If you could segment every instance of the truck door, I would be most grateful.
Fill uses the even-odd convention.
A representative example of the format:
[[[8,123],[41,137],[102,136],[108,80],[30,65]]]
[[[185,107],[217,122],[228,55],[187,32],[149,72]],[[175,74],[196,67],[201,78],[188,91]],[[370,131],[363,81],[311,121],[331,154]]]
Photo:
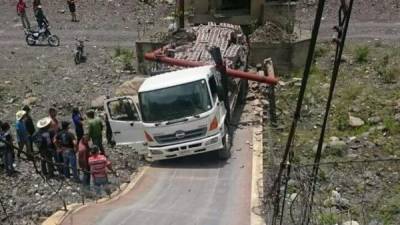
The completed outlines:
[[[130,145],[140,154],[147,154],[147,147],[144,136],[143,126],[137,105],[135,102],[133,97],[119,97],[117,98],[107,99],[104,104],[105,109],[108,117],[114,139],[117,145]]]

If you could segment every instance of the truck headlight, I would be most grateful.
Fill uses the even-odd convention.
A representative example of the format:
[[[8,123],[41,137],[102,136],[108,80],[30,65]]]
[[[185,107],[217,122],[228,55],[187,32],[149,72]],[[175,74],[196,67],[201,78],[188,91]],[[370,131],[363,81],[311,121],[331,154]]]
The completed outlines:
[[[218,142],[218,137],[215,137],[209,140],[205,143],[206,146],[214,144]]]

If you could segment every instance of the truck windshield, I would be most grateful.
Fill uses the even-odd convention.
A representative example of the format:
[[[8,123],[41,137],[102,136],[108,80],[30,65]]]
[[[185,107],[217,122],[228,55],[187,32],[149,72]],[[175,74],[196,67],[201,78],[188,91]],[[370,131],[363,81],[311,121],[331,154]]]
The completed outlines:
[[[162,122],[197,115],[205,112],[211,109],[211,101],[207,85],[205,80],[199,80],[197,81],[162,89],[140,93],[139,95],[142,113],[143,121],[149,123]]]

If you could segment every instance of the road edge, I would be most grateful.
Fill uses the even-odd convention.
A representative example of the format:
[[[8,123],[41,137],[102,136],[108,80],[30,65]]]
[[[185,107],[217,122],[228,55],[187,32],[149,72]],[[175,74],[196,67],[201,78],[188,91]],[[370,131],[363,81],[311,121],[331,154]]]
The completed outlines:
[[[58,225],[62,223],[66,217],[84,208],[89,207],[93,205],[112,202],[117,200],[124,196],[125,195],[136,186],[137,182],[141,179],[145,172],[148,170],[149,166],[142,166],[144,167],[140,168],[138,172],[131,175],[131,180],[128,185],[127,183],[121,185],[120,188],[122,191],[117,190],[111,194],[111,198],[107,198],[107,197],[99,199],[99,200],[85,204],[79,203],[73,203],[67,206],[67,211],[61,210],[57,211],[54,213],[43,222],[42,221],[41,225]]]
[[[259,124],[253,127],[252,138],[253,147],[252,162],[252,173],[251,196],[251,210],[250,225],[266,225],[264,218],[262,216],[263,180],[263,121],[262,117],[258,120]]]

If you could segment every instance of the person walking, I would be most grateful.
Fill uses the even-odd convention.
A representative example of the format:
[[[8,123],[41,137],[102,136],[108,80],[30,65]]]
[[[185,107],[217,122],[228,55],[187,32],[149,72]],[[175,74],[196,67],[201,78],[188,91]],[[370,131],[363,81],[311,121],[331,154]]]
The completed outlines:
[[[77,139],[77,143],[79,143],[81,139],[84,134],[83,124],[82,121],[84,120],[78,107],[74,107],[72,113],[72,120],[74,124],[75,128],[75,131]]]
[[[77,163],[75,151],[76,142],[74,134],[72,134],[69,130],[69,125],[70,123],[66,121],[62,121],[62,128],[60,132],[58,132],[55,138],[55,143],[58,149],[62,149],[61,150],[63,156],[64,170],[64,175],[66,178],[70,178],[70,171],[72,168],[73,177],[76,182],[79,182],[79,179],[77,167]]]
[[[54,176],[54,169],[53,158],[55,154],[55,147],[53,143],[52,138],[50,131],[49,132],[51,122],[51,118],[47,117],[40,119],[37,123],[37,125],[38,131],[34,134],[33,139],[34,142],[38,148],[41,159],[41,170],[42,174],[46,176],[48,178],[53,178]]]
[[[7,176],[12,176],[15,172],[13,164],[14,164],[14,152],[12,144],[13,143],[13,139],[11,135],[9,123],[5,122],[1,124],[0,129],[0,151],[2,152],[3,156],[3,162],[4,166]]]
[[[71,19],[72,17],[71,21],[74,22],[79,22],[79,20],[77,20],[76,13],[76,9],[75,0],[67,0],[68,7],[71,14]]]
[[[87,120],[88,128],[88,134],[93,144],[94,145],[98,146],[102,154],[104,155],[105,153],[102,141],[103,124],[100,118],[94,115],[96,114],[92,110],[87,112],[88,122]]]
[[[26,12],[26,8],[27,8],[26,4],[24,0],[19,0],[16,7],[18,16],[20,16],[22,23],[24,29],[29,30],[30,30],[30,23],[27,17]]]
[[[90,167],[90,171],[93,179],[93,183],[97,194],[100,195],[101,193],[102,188],[105,188],[104,189],[108,195],[110,195],[110,191],[108,188],[108,184],[107,169],[112,170],[111,162],[104,155],[100,154],[99,153],[99,147],[95,145],[94,145],[91,150],[91,155],[88,160],[89,165]]]
[[[27,155],[28,159],[32,159],[33,158],[32,137],[34,135],[35,131],[35,126],[32,118],[30,114],[31,109],[30,108],[28,105],[26,105],[21,109],[26,112],[25,126],[28,134],[27,151]]]
[[[82,182],[83,186],[86,188],[90,187],[90,169],[89,162],[88,162],[90,154],[89,139],[88,135],[84,135],[81,139],[78,145],[78,162],[79,168],[83,171]]]
[[[29,137],[27,130],[25,126],[26,114],[26,112],[22,110],[16,113],[16,130],[17,138],[18,150],[17,157],[20,158],[25,146],[27,146],[29,140],[28,139],[28,135]]]

